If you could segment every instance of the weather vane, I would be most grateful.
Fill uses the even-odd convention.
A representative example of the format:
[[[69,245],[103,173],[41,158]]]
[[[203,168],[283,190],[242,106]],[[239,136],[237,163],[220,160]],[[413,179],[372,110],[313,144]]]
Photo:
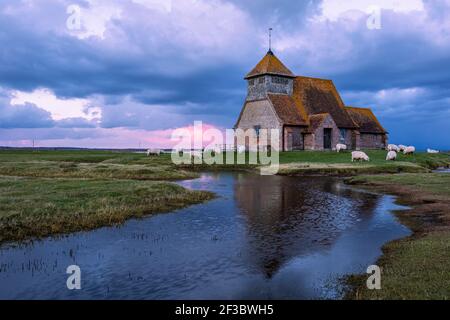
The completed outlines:
[[[269,52],[272,52],[271,48],[272,44],[272,32],[273,28],[269,28]]]

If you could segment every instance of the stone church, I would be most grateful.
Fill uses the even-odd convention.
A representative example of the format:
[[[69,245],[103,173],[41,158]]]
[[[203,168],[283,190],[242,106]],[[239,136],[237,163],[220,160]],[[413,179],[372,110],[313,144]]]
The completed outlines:
[[[345,106],[333,82],[329,80],[294,75],[274,54],[270,49],[265,56],[245,78],[248,83],[248,91],[245,103],[234,129],[255,129],[257,139],[259,129],[278,129],[280,133],[279,148],[284,151],[303,150],[332,150],[340,143],[345,144],[350,149],[384,149],[387,144],[387,133],[374,114],[371,109]],[[259,141],[251,141],[247,138],[246,142],[247,148],[252,149],[252,144],[256,145]]]

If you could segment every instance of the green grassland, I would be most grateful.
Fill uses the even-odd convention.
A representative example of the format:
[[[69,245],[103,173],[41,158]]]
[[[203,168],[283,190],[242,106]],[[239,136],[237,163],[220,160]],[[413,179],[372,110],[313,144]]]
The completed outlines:
[[[170,154],[164,154],[159,157],[148,157],[144,154],[125,152],[97,151],[43,151],[21,150],[5,150],[0,152],[0,175],[65,178],[133,179],[144,180],[176,180],[194,178],[198,175],[194,172],[209,170],[251,170],[257,168],[258,164],[248,164],[250,155],[246,154],[246,164],[227,164],[225,159],[223,164],[209,165],[205,164],[195,165],[173,165]],[[351,162],[351,152],[283,152],[278,154],[280,164],[280,174],[289,175],[316,173],[325,174],[351,175],[369,173],[390,173],[409,172],[414,173],[425,172],[438,167],[448,167],[450,163],[450,156],[446,154],[432,154],[420,153],[406,156],[399,153],[397,161],[385,161],[386,151],[380,150],[370,150],[366,151],[370,158],[371,162]],[[223,159],[227,154],[222,154]]]
[[[450,164],[450,156],[444,153],[438,154],[417,153],[413,155],[408,155],[398,154],[397,161],[386,161],[386,156],[387,152],[383,150],[364,150],[370,158],[370,162],[351,162],[351,152],[293,152],[280,154],[280,167],[279,174],[284,175],[299,175],[306,174],[345,175],[371,174],[392,173],[400,173],[404,172],[413,173],[423,173],[439,167],[448,167]]]
[[[31,237],[40,237],[83,230],[88,230],[99,227],[119,224],[130,218],[140,218],[149,214],[174,210],[192,204],[200,203],[213,197],[209,192],[191,191],[171,183],[163,182],[127,180],[58,179],[43,178],[9,177],[1,176],[0,181],[0,243],[4,241],[21,240]]]
[[[176,166],[171,162],[170,155],[163,155],[160,157],[148,157],[144,154],[134,153],[99,151],[42,151],[20,150],[9,150],[5,151],[0,151],[0,175],[13,176],[64,178],[121,179],[154,180],[178,180],[196,178],[197,174],[183,169]]]
[[[172,163],[171,156],[166,154],[159,157],[150,157],[137,153],[87,150],[83,151],[69,151],[15,150],[0,150],[0,242],[17,241],[79,231],[120,224],[130,218],[138,218],[157,213],[166,212],[212,199],[214,195],[208,192],[191,191],[174,184],[169,181],[196,178],[199,171],[246,170],[257,170],[260,166],[253,164],[233,165],[176,165]],[[372,175],[355,177],[353,183],[379,186],[384,193],[390,185],[394,189],[400,185],[406,185],[410,188],[401,196],[407,198],[406,204],[411,204],[411,199],[422,201],[417,212],[413,214],[417,219],[409,219],[409,213],[398,214],[402,221],[413,228],[418,236],[386,245],[384,258],[380,261],[384,268],[383,291],[369,292],[358,285],[353,298],[375,299],[398,298],[448,298],[448,286],[449,255],[442,252],[449,252],[450,232],[447,227],[450,223],[439,212],[450,211],[448,203],[450,182],[447,175],[429,173],[431,169],[450,166],[449,154],[431,154],[420,153],[410,156],[399,155],[398,162],[385,162],[386,151],[366,151],[372,160],[368,163],[351,163],[351,152],[300,152],[280,153],[280,174],[292,175],[311,174],[357,175],[366,173]],[[436,224],[420,224],[421,219],[440,222]],[[390,174],[400,172],[411,172],[407,174]]]
[[[356,288],[348,298],[358,299],[450,299],[450,173],[433,173],[431,174],[408,174],[360,176],[349,179],[348,183],[366,186],[384,192],[388,192],[399,196],[398,201],[402,204],[411,206],[412,209],[396,212],[402,223],[407,225],[415,232],[412,237],[389,243],[383,248],[384,255],[378,263],[382,268],[382,289],[371,291],[364,286],[367,276],[352,276],[348,282]]]
[[[101,151],[43,151],[21,150],[1,150],[0,155],[0,243],[72,232],[119,224],[130,218],[139,218],[145,215],[169,211],[205,201],[214,197],[210,192],[191,191],[166,181],[196,178],[197,173],[181,169],[172,164],[169,155],[148,158],[145,154]]]

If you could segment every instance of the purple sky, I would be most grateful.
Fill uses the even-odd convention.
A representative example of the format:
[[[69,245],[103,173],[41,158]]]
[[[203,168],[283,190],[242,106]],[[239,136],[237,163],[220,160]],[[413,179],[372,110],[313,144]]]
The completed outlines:
[[[246,91],[244,76],[267,52],[267,28],[273,27],[273,47],[278,57],[296,74],[333,79],[347,105],[372,108],[390,133],[390,142],[450,150],[450,0],[403,0],[315,1],[261,0],[1,0],[0,5],[0,146],[30,146],[33,140],[40,146],[103,147],[169,147],[172,129],[192,126],[195,120],[200,120],[212,127],[232,128],[242,106]]]

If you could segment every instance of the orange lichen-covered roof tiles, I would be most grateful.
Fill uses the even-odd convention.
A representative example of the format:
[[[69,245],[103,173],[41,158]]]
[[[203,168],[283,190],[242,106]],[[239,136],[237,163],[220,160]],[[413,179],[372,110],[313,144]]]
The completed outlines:
[[[320,114],[316,114],[309,117],[310,127],[309,125],[308,132],[314,133],[317,129],[328,116],[329,118],[330,114],[328,113],[322,113]]]
[[[308,125],[306,119],[302,117],[301,113],[299,111],[293,98],[290,96],[282,94],[268,94],[268,97],[278,116],[282,120],[283,124],[288,125],[304,126]]]
[[[246,75],[245,80],[259,75],[269,74],[290,77],[294,78],[296,76],[272,53],[274,52],[269,51],[251,72]]]
[[[358,125],[361,133],[370,133],[383,134],[388,133],[382,126],[370,108],[366,108],[346,107],[345,109],[352,118]]]
[[[294,79],[294,89],[293,93],[294,99],[299,106],[304,109],[308,116],[318,114],[329,113],[332,117],[338,127],[343,128],[349,128],[356,129],[359,127],[348,114],[345,109],[345,106],[332,81],[323,79],[304,77],[299,76]]]

